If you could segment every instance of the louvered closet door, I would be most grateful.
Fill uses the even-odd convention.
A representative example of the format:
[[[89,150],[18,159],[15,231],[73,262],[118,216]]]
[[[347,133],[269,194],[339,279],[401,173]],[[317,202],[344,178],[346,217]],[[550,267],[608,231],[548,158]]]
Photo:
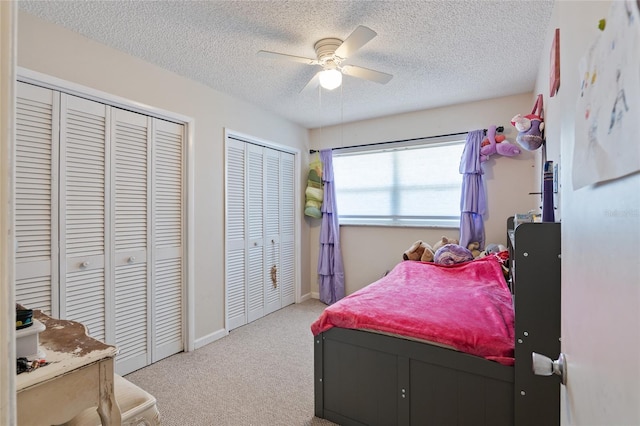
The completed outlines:
[[[247,253],[248,265],[246,273],[248,323],[265,315],[264,280],[265,259],[264,254],[264,222],[263,207],[265,200],[263,189],[264,175],[264,148],[253,144],[247,144],[247,201],[246,222],[248,237]]]
[[[245,214],[247,204],[246,197],[246,166],[245,155],[247,144],[228,137],[226,147],[226,247],[225,266],[226,318],[227,328],[231,330],[247,323],[246,294],[246,266],[247,262],[246,249],[246,237]]]
[[[125,374],[143,367],[151,363],[150,314],[150,297],[149,286],[151,274],[148,267],[148,243],[150,226],[147,219],[150,214],[150,189],[151,181],[148,177],[151,168],[150,117],[112,107],[112,131],[111,138],[112,172],[112,203],[113,209],[112,222],[114,279],[114,291],[115,343],[120,351],[116,359],[116,371],[120,374]]]
[[[16,302],[29,308],[41,310],[50,315],[58,316],[58,297],[57,286],[52,286],[52,282],[57,284],[58,262],[57,238],[58,234],[57,215],[58,182],[57,178],[59,121],[59,94],[51,90],[23,83],[17,83],[16,118],[15,197],[15,233],[17,244],[15,266],[16,282],[15,280]]]
[[[152,331],[152,363],[183,350],[183,290],[184,275],[183,252],[183,157],[184,125],[153,119],[153,146],[152,150],[153,162],[153,225],[152,244],[154,248],[152,258],[153,267],[152,272]]]
[[[264,181],[264,200],[265,244],[264,292],[265,304],[265,315],[281,308],[282,306],[280,294],[281,281],[280,258],[280,205],[281,200],[280,169],[280,152],[272,149],[264,148],[264,164],[265,168]]]
[[[109,200],[106,194],[106,183],[109,179],[107,172],[109,168],[106,152],[109,123],[106,105],[68,95],[61,93],[60,150],[60,236],[61,258],[65,260],[60,265],[61,317],[83,323],[88,329],[91,337],[105,341],[106,323],[105,313],[108,295],[105,287],[106,279],[106,255],[109,251],[109,243],[105,214]]]
[[[227,137],[226,159],[226,271],[227,328],[230,330],[259,318],[295,301],[295,244],[294,240],[295,218],[295,176],[294,155]]]
[[[280,273],[279,277],[280,281],[281,305],[283,307],[295,302],[295,263],[296,259],[295,248],[295,170],[294,155],[289,153],[280,152],[280,169],[281,173],[280,178],[281,199],[279,216],[280,220],[280,246],[281,246],[279,267]]]

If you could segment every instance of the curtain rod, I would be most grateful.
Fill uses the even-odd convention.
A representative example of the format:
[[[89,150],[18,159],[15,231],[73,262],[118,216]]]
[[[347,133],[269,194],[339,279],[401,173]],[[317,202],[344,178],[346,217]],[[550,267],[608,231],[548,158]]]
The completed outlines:
[[[470,132],[457,132],[459,133],[454,133],[415,138],[399,140],[380,142],[358,145],[340,147],[332,148],[332,150],[336,150],[353,148],[366,147],[381,145],[396,143],[409,142],[419,140],[437,138],[452,136],[463,135]],[[497,132],[504,132],[504,126],[499,126],[495,128]],[[310,155],[319,151],[320,150],[309,150]],[[483,129],[483,130],[486,135],[487,129]]]

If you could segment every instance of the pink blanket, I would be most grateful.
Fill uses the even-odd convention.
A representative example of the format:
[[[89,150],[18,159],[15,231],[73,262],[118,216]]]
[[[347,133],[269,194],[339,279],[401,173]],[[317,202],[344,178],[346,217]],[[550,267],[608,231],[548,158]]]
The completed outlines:
[[[311,331],[316,335],[333,327],[371,330],[395,334],[444,344],[464,352],[496,361],[506,365],[514,365],[514,313],[511,295],[504,278],[499,260],[494,255],[450,267],[414,261],[405,261],[398,264],[388,275],[326,308],[317,321],[312,324]]]

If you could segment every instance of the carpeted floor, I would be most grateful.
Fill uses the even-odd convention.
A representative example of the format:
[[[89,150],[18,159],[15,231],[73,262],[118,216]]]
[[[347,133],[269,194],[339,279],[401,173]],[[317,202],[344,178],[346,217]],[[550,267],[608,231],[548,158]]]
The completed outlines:
[[[246,426],[251,425],[270,426],[327,426],[335,424],[314,416],[313,389],[313,342],[310,325],[326,306],[320,301],[314,299],[295,305],[291,305],[251,323],[233,330],[228,336],[193,352],[177,354],[130,374],[126,378],[156,396],[163,426]]]

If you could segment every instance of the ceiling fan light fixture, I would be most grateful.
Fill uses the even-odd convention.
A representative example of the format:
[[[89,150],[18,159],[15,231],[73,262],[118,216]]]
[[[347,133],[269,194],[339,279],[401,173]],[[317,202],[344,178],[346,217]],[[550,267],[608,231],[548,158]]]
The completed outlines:
[[[328,69],[319,73],[319,79],[320,85],[324,88],[328,90],[333,90],[341,85],[342,81],[342,73],[336,69]]]

